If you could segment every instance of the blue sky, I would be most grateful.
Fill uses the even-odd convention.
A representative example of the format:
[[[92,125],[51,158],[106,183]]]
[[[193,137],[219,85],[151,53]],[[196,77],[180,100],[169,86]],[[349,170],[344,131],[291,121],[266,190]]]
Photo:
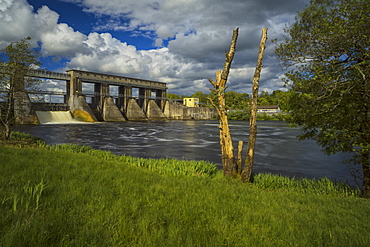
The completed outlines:
[[[263,69],[261,77],[260,90],[271,92],[283,88],[283,74],[274,55],[274,46],[270,40],[281,37],[285,26],[293,21],[297,12],[302,10],[309,0],[162,0],[0,0],[0,49],[8,44],[28,36],[32,38],[33,46],[41,51],[42,68],[54,71],[64,72],[69,69],[77,69],[121,75],[164,82],[168,85],[168,92],[183,95],[190,95],[198,91],[208,93],[211,86],[207,78],[214,78],[217,70],[222,69],[224,61],[224,51],[229,49],[233,29],[239,27],[239,37],[237,43],[237,50],[232,66],[228,83],[230,91],[250,93],[262,27],[269,28]],[[58,82],[46,81],[44,85],[45,89],[58,88],[62,89]]]

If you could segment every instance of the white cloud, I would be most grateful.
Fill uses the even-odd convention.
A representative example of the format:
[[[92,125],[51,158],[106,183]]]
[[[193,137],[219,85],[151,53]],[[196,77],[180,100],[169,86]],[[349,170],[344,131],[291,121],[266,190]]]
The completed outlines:
[[[83,42],[86,37],[81,33],[75,31],[65,23],[58,24],[59,14],[51,10],[46,6],[41,7],[35,14],[32,7],[24,0],[8,0],[0,5],[0,48],[3,48],[11,42],[16,41],[28,36],[31,37],[34,45],[40,40],[42,43],[42,51],[44,55],[57,56],[65,56],[63,57],[73,56],[78,52],[84,52],[84,46]]]
[[[42,50],[44,55],[59,56],[67,57],[74,56],[78,53],[88,53],[87,48],[83,42],[86,38],[86,36],[79,32],[75,32],[72,28],[67,25],[63,23],[56,25],[54,29],[48,32],[42,33],[40,36],[40,40],[42,43]]]
[[[150,57],[144,55],[133,46],[125,44],[114,38],[108,33],[99,34],[97,33],[91,33],[84,42],[90,53],[80,53],[73,57],[67,65],[68,68],[90,70],[100,72],[109,73],[124,74],[132,76],[136,75],[136,76],[144,74],[146,66],[151,63]]]
[[[1,1],[0,6],[0,48],[3,48],[11,42],[15,40],[19,40],[23,38],[28,36],[33,37],[33,33],[37,30],[37,19],[32,13],[32,7],[24,0],[7,0],[5,1]]]
[[[224,51],[229,49],[233,29],[240,27],[236,54],[232,66],[228,84],[231,91],[248,92],[253,75],[262,27],[269,27],[268,40],[261,80],[262,88],[273,90],[282,88],[281,72],[274,57],[274,47],[269,41],[280,36],[287,22],[293,22],[297,10],[301,9],[308,0],[231,0],[227,1],[221,0],[111,0],[107,1],[95,0],[61,0],[81,6],[85,12],[95,15],[97,19],[95,30],[101,33],[93,32],[87,35],[75,30],[68,24],[59,22],[59,14],[45,6],[35,11],[26,0],[0,0],[0,49],[10,42],[18,40],[30,35],[34,43],[40,42],[42,53],[49,56],[58,56],[67,59],[66,69],[84,69],[98,72],[120,74],[128,76],[167,82],[170,92],[189,95],[197,91],[208,92],[210,85],[207,79],[215,77],[215,72],[222,67],[225,60]],[[147,50],[140,50],[124,41],[120,41],[108,32],[112,30],[131,32],[132,35],[150,37],[158,48]]]
[[[161,26],[157,28],[156,32],[158,37],[164,39],[165,39],[169,38],[173,36],[173,32],[171,32],[169,26],[167,25],[161,25]]]
[[[12,4],[12,0],[4,0],[0,2],[0,11],[4,11],[3,12],[7,10],[11,5]]]

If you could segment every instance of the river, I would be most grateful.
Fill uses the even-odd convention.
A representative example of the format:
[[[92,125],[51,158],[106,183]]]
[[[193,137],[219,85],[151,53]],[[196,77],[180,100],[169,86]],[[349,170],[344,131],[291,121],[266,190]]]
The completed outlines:
[[[219,141],[218,121],[213,120],[201,121],[185,120],[187,121],[150,121],[104,122],[85,124],[50,124],[26,126],[16,126],[14,130],[28,133],[41,138],[51,145],[55,144],[70,143],[90,146],[97,149],[108,150],[116,154],[148,158],[171,158],[193,160],[208,160],[220,166],[221,160]],[[321,152],[321,148],[316,145],[312,140],[298,141],[296,137],[299,133],[299,129],[289,128],[284,122],[270,121],[259,121],[255,153],[254,172],[263,172],[297,177],[318,178],[325,176],[335,180],[346,181],[353,186],[356,182],[350,172],[348,165],[341,163],[352,156],[342,153],[328,156]],[[245,121],[230,121],[230,128],[235,148],[239,140],[244,141],[244,149],[246,149],[249,130],[249,123]]]

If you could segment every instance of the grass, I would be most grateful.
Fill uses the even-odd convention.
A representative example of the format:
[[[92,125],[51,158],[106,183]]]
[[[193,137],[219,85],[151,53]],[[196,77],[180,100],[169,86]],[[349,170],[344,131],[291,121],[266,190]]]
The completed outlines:
[[[317,181],[292,179],[266,174],[254,175],[254,184],[243,184],[237,181],[223,178],[209,163],[179,161],[179,165],[176,169],[176,161],[167,159],[159,160],[116,156],[111,153],[73,145],[62,145],[54,146],[40,145],[44,148],[24,148],[0,146],[0,240],[1,246],[368,246],[370,242],[368,231],[370,224],[370,201],[357,197],[356,191],[346,188],[344,191],[340,185],[329,180]]]
[[[293,191],[305,194],[310,193],[325,195],[344,196],[361,196],[361,191],[353,188],[346,183],[333,181],[325,177],[318,179],[314,179],[300,178],[298,179],[280,175],[260,173],[253,176],[253,184],[260,188],[267,189],[282,190],[286,190]]]
[[[14,131],[12,131],[10,135],[10,139],[9,140],[5,140],[0,138],[0,145],[4,146],[27,147],[37,147],[46,146],[45,142],[40,138],[32,136],[28,134]],[[1,127],[0,130],[1,132]]]

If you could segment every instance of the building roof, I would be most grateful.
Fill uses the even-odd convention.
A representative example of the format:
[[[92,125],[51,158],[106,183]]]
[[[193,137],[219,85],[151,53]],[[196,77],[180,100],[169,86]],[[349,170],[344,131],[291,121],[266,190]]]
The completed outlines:
[[[279,105],[260,105],[259,104],[258,109],[279,109]]]

